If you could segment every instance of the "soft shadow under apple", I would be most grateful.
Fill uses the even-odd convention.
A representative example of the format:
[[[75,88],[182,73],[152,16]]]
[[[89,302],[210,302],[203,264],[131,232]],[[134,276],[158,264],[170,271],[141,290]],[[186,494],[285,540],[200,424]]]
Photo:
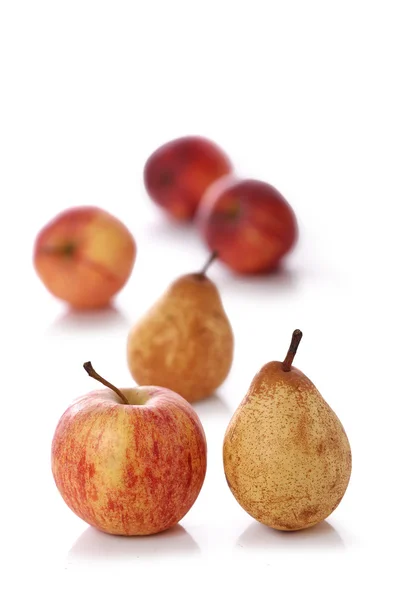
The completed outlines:
[[[69,309],[52,323],[47,331],[48,335],[55,335],[74,334],[78,331],[83,331],[87,333],[98,331],[100,326],[102,331],[109,330],[117,330],[122,329],[126,330],[129,325],[128,319],[119,309],[112,305],[102,309],[90,310],[81,310]]]
[[[274,550],[307,550],[332,549],[336,550],[345,548],[345,544],[337,531],[332,525],[324,521],[312,527],[307,529],[292,532],[275,530],[257,522],[250,524],[237,540],[237,545],[243,548]]]
[[[264,274],[242,275],[236,274],[221,266],[218,275],[218,279],[222,288],[243,295],[256,295],[267,292],[272,293],[276,292],[280,294],[285,292],[290,293],[294,291],[300,282],[300,273],[297,271],[284,266],[279,266],[272,272]]]
[[[229,407],[221,397],[219,394],[213,394],[213,395],[201,400],[192,403],[191,405],[201,419],[206,418],[209,416],[215,417],[216,416],[225,417],[231,415],[231,411]]]
[[[193,538],[180,524],[164,532],[148,536],[134,536],[130,537],[109,535],[101,532],[90,526],[80,535],[68,553],[68,561],[119,561],[123,559],[129,559],[153,557],[159,555],[183,557],[200,551],[199,547]]]

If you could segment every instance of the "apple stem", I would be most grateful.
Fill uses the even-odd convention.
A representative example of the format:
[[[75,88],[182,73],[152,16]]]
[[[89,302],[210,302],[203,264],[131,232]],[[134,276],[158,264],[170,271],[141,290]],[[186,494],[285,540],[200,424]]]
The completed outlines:
[[[97,373],[92,366],[91,362],[85,362],[83,366],[89,376],[95,379],[116,393],[120,398],[124,404],[129,404],[128,400],[122,392],[115,386],[106,380]]]
[[[218,252],[217,251],[213,251],[205,264],[199,273],[199,275],[203,277],[205,276],[207,271],[210,266],[218,256]]]
[[[292,363],[295,356],[303,334],[298,328],[293,333],[289,349],[286,356],[284,362],[283,360],[282,367],[283,371],[288,372],[291,370]]]

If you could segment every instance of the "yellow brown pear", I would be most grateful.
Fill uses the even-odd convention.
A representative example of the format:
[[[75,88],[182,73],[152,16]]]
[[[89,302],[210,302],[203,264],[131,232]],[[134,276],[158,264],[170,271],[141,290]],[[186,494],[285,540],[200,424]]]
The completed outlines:
[[[139,385],[154,385],[170,388],[190,402],[210,396],[222,383],[228,375],[232,364],[234,342],[232,329],[224,309],[217,287],[204,273],[216,255],[212,255],[202,272],[184,275],[173,282],[164,294],[130,331],[127,349],[128,363],[132,376]]]
[[[291,365],[302,335],[300,331],[295,330],[288,353],[283,362],[271,362],[263,366],[252,382],[247,394],[233,416],[225,435],[223,449],[224,468],[228,485],[240,505],[257,520],[273,528],[283,530],[298,530],[312,526],[328,517],[340,502],[347,488],[351,472],[351,452],[348,439],[341,423],[314,385],[302,372]]]

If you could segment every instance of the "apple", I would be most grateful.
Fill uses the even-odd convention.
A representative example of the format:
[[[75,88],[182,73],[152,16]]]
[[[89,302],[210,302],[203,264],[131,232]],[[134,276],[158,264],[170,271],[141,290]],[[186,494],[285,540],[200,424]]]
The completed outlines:
[[[210,186],[203,197],[197,218],[198,227],[209,248],[217,254],[219,259],[235,271],[243,274],[269,272],[276,268],[284,255],[291,250],[297,239],[297,224],[294,212],[283,196],[272,186],[261,181],[249,179],[238,180],[228,176]]]
[[[69,407],[60,419],[53,438],[51,454],[53,475],[57,486],[65,502],[80,518],[103,532],[122,535],[147,535],[163,531],[177,524],[193,505],[202,487],[206,471],[206,439],[200,420],[191,405],[179,395],[166,388],[148,386],[120,390],[97,374],[90,363],[85,363],[84,367],[88,374],[108,387],[85,394]]]
[[[136,246],[134,238],[125,225],[115,217],[100,208],[83,206],[71,208],[59,214],[39,232],[35,242],[34,255],[34,265],[39,276],[49,291],[75,308],[98,308],[106,306],[110,300],[124,285],[130,276],[136,257]]]
[[[144,181],[146,189],[150,197],[173,217],[178,220],[185,221],[193,218],[203,195],[209,185],[232,170],[231,162],[224,152],[214,143],[204,138],[195,136],[187,136],[172,141],[160,147],[150,156],[145,165],[144,172]]]

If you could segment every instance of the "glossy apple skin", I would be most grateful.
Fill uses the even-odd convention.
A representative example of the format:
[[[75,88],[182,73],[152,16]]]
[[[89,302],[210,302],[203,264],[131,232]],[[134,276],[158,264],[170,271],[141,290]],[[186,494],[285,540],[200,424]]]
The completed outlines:
[[[160,147],[150,156],[145,165],[144,172],[144,183],[149,196],[175,219],[183,221],[192,220],[203,195],[207,188],[214,182],[231,171],[232,167],[230,160],[216,144],[202,137],[189,136],[174,140]]]
[[[210,186],[203,199],[198,213],[197,224],[204,239],[211,250],[218,252],[218,258],[234,271],[244,274],[266,273],[275,269],[284,255],[291,250],[297,240],[298,230],[295,214],[285,198],[271,185],[257,180],[238,180],[228,177]]]
[[[128,536],[153,534],[167,529],[178,523],[195,502],[203,483],[206,471],[206,438],[198,416],[188,402],[177,394],[164,388],[143,386],[127,393],[145,395],[149,398],[143,405],[123,405],[115,393],[107,389],[92,392],[82,397],[69,407],[59,421],[52,443],[52,470],[57,487],[68,506],[84,521],[104,532]]]
[[[105,307],[114,295],[124,286],[130,275],[136,258],[136,245],[133,236],[122,222],[107,212],[97,207],[74,207],[59,214],[40,231],[35,241],[34,254],[34,264],[39,277],[50,292],[73,307],[81,309]]]

